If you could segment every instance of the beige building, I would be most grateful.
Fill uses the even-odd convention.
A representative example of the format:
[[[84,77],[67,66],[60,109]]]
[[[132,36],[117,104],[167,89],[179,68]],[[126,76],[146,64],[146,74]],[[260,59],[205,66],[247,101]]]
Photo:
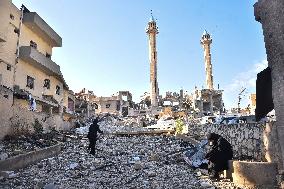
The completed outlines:
[[[5,15],[6,19],[1,20],[0,31],[7,31],[6,36],[6,41],[2,42],[0,49],[2,85],[12,89],[19,99],[29,93],[37,102],[37,109],[40,111],[45,111],[49,112],[51,108],[58,109],[62,108],[64,100],[64,94],[63,89],[68,87],[65,82],[61,73],[59,65],[52,61],[52,47],[62,47],[62,39],[36,12],[31,12],[23,6],[20,11],[10,0],[2,0],[1,13]],[[28,101],[23,100],[15,101],[24,107],[28,107]]]
[[[110,97],[97,97],[91,102],[95,104],[94,105],[96,109],[96,113],[108,113],[120,115],[124,116],[128,116],[130,114],[130,110],[132,113],[133,107],[132,94],[128,91],[119,91],[117,94]]]
[[[199,114],[199,116],[207,115],[212,114],[210,115],[216,114],[220,114],[223,110],[223,104],[222,95],[223,91],[222,90],[218,90],[200,89],[202,90],[195,89],[195,91],[193,95],[193,107]]]
[[[76,93],[75,94],[76,99],[75,106],[75,112],[79,114],[83,119],[86,118],[93,116],[95,114],[95,110],[94,103],[92,103],[93,99],[97,98],[96,97],[93,92],[94,91],[90,91],[85,88],[83,88],[80,92]]]
[[[70,111],[68,110],[74,111],[72,103],[74,104],[74,99],[64,79],[60,70],[60,66],[52,60],[52,51],[54,47],[62,47],[62,38],[35,12],[30,12],[27,8],[23,6],[19,9],[13,4],[11,0],[1,0],[0,3],[0,83],[1,89],[5,89],[5,93],[12,102],[12,106],[21,108],[25,110],[29,109],[30,103],[29,97],[35,99],[36,105],[36,112],[42,112],[51,115],[55,114],[62,117],[63,110]],[[11,93],[7,92],[8,89]]]
[[[63,116],[64,120],[69,121],[74,118],[76,118],[75,113],[75,95],[73,91],[68,89],[67,87],[65,88],[64,86],[63,93],[64,97],[62,98],[64,99],[63,104]]]

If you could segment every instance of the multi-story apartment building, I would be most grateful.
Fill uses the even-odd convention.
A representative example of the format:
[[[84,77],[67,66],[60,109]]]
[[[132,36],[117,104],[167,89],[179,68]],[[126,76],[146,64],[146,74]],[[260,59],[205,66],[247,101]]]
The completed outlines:
[[[35,99],[37,112],[43,112],[49,114],[57,114],[62,115],[64,111],[69,112],[74,112],[75,101],[74,94],[69,89],[60,70],[60,66],[52,60],[52,53],[53,47],[62,47],[62,38],[35,12],[31,12],[23,5],[19,10],[12,2],[12,0],[1,0],[0,3],[0,90],[5,93],[5,97],[12,106],[19,107],[26,109],[29,107],[29,102],[28,97]]]
[[[64,107],[64,101],[67,108],[68,106],[68,97],[64,94],[64,90],[68,91],[68,87],[63,78],[59,65],[52,61],[52,49],[55,47],[62,47],[62,39],[39,15],[35,12],[30,12],[26,7],[22,6],[20,10],[12,4],[11,0],[1,0],[0,9],[0,36],[1,40],[0,53],[1,68],[0,72],[1,76],[1,85],[5,86],[13,90],[18,99],[25,95],[30,94],[38,102],[37,107],[38,111],[43,111],[50,112],[51,108],[56,112],[60,112],[60,109]],[[26,100],[14,100],[14,103],[17,103],[22,106],[27,107],[28,105]],[[64,100],[64,95],[67,99],[67,100]]]

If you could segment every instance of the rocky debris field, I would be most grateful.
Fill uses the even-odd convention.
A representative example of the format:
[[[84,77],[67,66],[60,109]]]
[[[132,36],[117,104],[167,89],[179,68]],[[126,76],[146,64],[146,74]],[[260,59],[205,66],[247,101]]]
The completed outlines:
[[[101,124],[101,129],[106,133],[100,137],[100,139],[97,144],[97,153],[95,157],[87,153],[88,141],[84,134],[76,135],[75,134],[68,138],[67,142],[62,144],[62,153],[55,157],[46,159],[28,167],[15,172],[8,172],[0,178],[0,188],[42,188],[47,189],[64,188],[99,188],[103,189],[108,188],[165,188],[207,188],[211,189],[216,188],[238,188],[230,182],[225,180],[218,182],[213,182],[207,178],[202,170],[195,170],[188,166],[184,160],[182,154],[190,145],[178,140],[173,136],[147,136],[117,137],[111,134],[113,127],[117,130],[124,127],[111,125],[106,121]]]
[[[59,133],[57,132],[51,132],[49,133],[41,133],[24,135],[16,136],[8,136],[2,141],[0,141],[0,160],[3,160],[8,158],[14,156],[43,148],[51,146],[57,144],[58,137]]]

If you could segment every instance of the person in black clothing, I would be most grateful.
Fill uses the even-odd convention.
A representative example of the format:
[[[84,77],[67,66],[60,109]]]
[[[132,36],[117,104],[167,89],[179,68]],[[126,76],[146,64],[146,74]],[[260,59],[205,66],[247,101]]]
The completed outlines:
[[[224,170],[228,170],[228,160],[231,160],[233,157],[233,153],[231,144],[225,139],[219,135],[214,133],[210,133],[207,137],[208,140],[211,147],[210,151],[205,155],[205,158],[208,159],[209,163],[208,167],[208,171],[210,178],[219,179],[219,173]]]
[[[90,125],[88,134],[87,136],[89,140],[89,146],[90,154],[94,155],[95,157],[95,146],[98,139],[98,132],[102,134],[103,134],[103,131],[100,130],[98,123],[98,118],[94,119],[92,124]]]

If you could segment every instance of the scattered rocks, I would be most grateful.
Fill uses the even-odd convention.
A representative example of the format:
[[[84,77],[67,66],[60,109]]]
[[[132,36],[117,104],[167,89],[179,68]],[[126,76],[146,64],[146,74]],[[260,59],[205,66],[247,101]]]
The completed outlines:
[[[8,158],[8,154],[6,153],[1,153],[0,156],[0,160],[4,160]]]
[[[150,157],[154,150],[161,155],[164,150],[168,153],[174,152],[179,146],[179,141],[172,138],[156,136],[115,137],[111,135],[104,135],[97,144],[97,156],[95,157],[87,153],[87,146],[88,142],[85,140],[77,139],[64,143],[63,152],[56,157],[45,159],[38,163],[21,170],[19,170],[17,179],[21,182],[26,182],[19,185],[29,188],[46,186],[51,186],[49,180],[50,178],[54,179],[54,186],[60,188],[89,188],[91,185],[94,188],[142,188],[146,186],[150,188],[170,188],[186,186],[190,183],[198,188],[199,184],[198,180],[192,171],[185,162],[177,162],[169,156],[163,155],[158,161],[151,161]],[[17,183],[16,179],[5,179],[0,183],[0,188],[16,188]],[[143,155],[138,154],[142,148],[144,151]],[[129,164],[129,160],[133,160],[134,164]],[[168,160],[168,164],[163,163]]]
[[[137,170],[141,170],[143,167],[141,163],[138,162],[134,164],[134,169]]]
[[[156,175],[157,174],[153,171],[147,171],[146,173],[148,177],[155,177]]]
[[[211,187],[215,188],[212,186],[213,185],[207,182],[201,182],[200,184],[202,188],[213,188]]]
[[[203,177],[203,171],[199,170],[198,176],[195,171],[184,161],[182,151],[187,147],[181,145],[181,141],[171,136],[145,136],[119,137],[109,134],[102,135],[97,144],[97,149],[95,157],[89,154],[87,149],[88,143],[84,134],[77,134],[72,133],[66,136],[70,141],[63,143],[63,151],[56,157],[45,159],[24,169],[19,170],[17,173],[12,172],[4,176],[0,175],[0,188],[42,188],[46,189],[83,188],[96,188],[100,189],[109,188],[168,188],[193,188],[197,189],[206,187],[212,189],[216,186],[221,186],[225,188],[231,184],[224,183],[215,183]],[[135,131],[136,127],[111,125],[114,121],[105,120],[101,125],[101,129],[106,133],[111,133],[115,130],[125,130],[125,128]],[[129,123],[133,125],[130,118]],[[235,188],[231,186],[228,188]]]
[[[22,135],[21,136],[7,137],[2,141],[0,141],[0,152],[1,152],[0,156],[0,160],[3,160],[13,156],[15,156],[32,151],[38,150],[54,145],[58,143],[58,135],[60,135],[61,134],[55,131],[53,131],[49,133],[42,133]]]
[[[159,161],[159,159],[160,159],[158,154],[152,153],[150,157],[150,160],[153,161]]]
[[[45,184],[44,189],[57,189],[58,188],[54,183],[50,183],[46,185]]]
[[[76,163],[71,163],[69,166],[70,169],[74,169],[80,164]]]

